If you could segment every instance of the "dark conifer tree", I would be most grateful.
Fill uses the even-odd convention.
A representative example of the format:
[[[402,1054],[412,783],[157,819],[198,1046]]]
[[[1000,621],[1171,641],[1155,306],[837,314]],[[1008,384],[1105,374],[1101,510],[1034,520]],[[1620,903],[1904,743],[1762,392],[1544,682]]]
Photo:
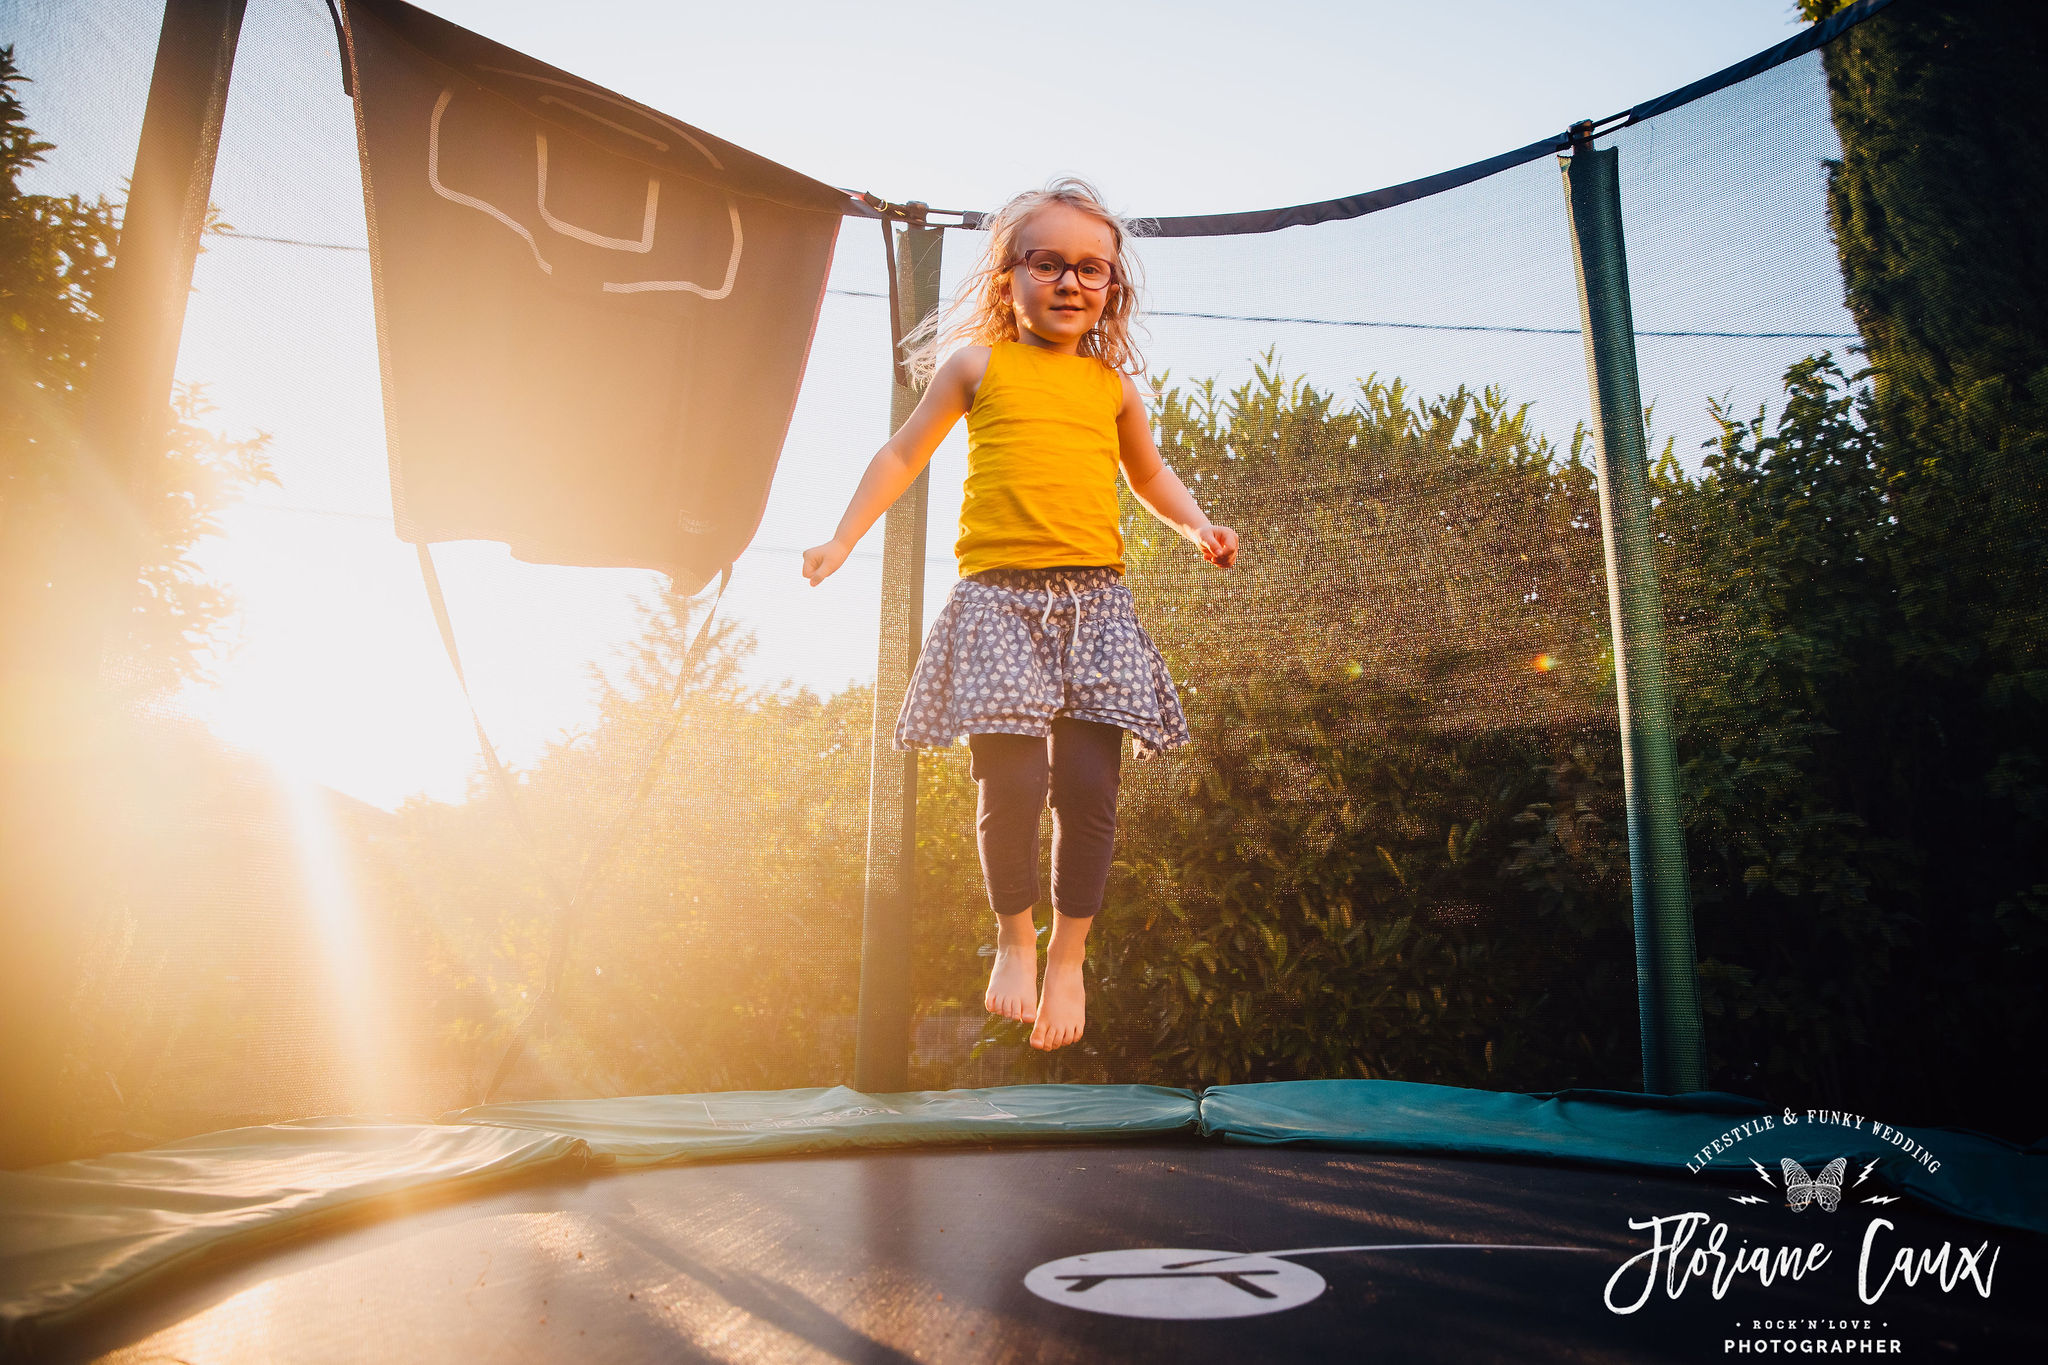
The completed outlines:
[[[1953,1039],[2025,1036],[2041,1024],[2034,979],[2048,942],[2048,446],[2048,83],[2048,9],[1983,0],[1898,0],[1821,51],[1842,158],[1829,166],[1829,211],[1849,308],[1862,335],[1871,391],[1863,407],[1879,509],[1858,538],[1858,557],[1877,569],[1866,615],[1885,648],[1843,685],[1815,684],[1816,717],[1836,735],[1819,743],[1828,781],[1873,833],[1909,853],[1905,882],[1871,892],[1911,909],[1917,923],[1888,994],[1899,1006],[1876,1045],[1903,1072],[1942,1078],[1929,1092],[1933,1108],[1953,1112],[2029,1084],[1975,1047],[1958,1056]],[[1949,1038],[1933,1037],[1917,1010],[1932,1000],[1966,1003],[1943,1007]],[[1844,0],[1800,0],[1804,18],[1821,20],[1847,7]],[[2019,1136],[2042,1110],[2021,1103],[2005,1111]]]
[[[2048,80],[2048,8],[1980,0],[1902,0],[1823,48],[1833,118],[1843,145],[1842,158],[1828,169],[1830,216],[1844,272],[1845,292],[1882,392],[1899,387],[1927,394],[1997,377],[2023,388],[2048,364]],[[1847,7],[1848,0],[1800,0],[1803,17],[1819,21]]]

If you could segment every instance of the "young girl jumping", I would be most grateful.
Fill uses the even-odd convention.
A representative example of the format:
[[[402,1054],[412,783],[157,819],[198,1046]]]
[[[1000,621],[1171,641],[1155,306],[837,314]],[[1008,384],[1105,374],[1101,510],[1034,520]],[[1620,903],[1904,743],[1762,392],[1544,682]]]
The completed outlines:
[[[1134,375],[1144,372],[1129,335],[1136,304],[1128,228],[1084,181],[1069,178],[1014,198],[987,222],[988,255],[959,295],[968,316],[941,335],[936,317],[917,330],[930,338],[910,360],[914,376],[931,376],[917,409],[871,461],[832,539],[805,552],[802,572],[813,587],[838,569],[857,542],[916,477],[956,421],[965,414],[971,441],[956,550],[960,577],[922,649],[894,733],[896,749],[945,746],[966,735],[977,792],[977,844],[991,907],[999,919],[998,948],[984,1004],[992,1012],[1034,1024],[1031,1046],[1049,1051],[1080,1039],[1086,1014],[1082,969],[1086,937],[1101,904],[1111,859],[1124,730],[1140,759],[1187,743],[1190,733],[1162,657],[1137,620],[1123,572],[1116,475],[1119,463],[1138,501],[1223,569],[1235,563],[1236,532],[1210,522],[1157,451]],[[1034,907],[1038,900],[1039,812],[1053,809],[1052,929],[1042,996],[1038,992]],[[940,366],[941,348],[963,342]]]

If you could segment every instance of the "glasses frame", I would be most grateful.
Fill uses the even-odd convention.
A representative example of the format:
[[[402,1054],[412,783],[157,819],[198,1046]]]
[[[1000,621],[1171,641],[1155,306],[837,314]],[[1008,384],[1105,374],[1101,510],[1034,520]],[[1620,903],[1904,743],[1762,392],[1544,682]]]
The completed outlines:
[[[1099,257],[1090,256],[1074,262],[1068,262],[1060,252],[1047,248],[1038,248],[1024,253],[1002,267],[1005,274],[1021,265],[1029,266],[1034,257],[1047,256],[1058,262],[1061,268],[1059,274],[1049,281],[1038,281],[1057,289],[1070,271],[1078,287],[1092,293],[1101,293],[1121,282],[1115,263]],[[1099,263],[1109,272],[1109,278],[1104,284],[1097,286],[1088,285],[1081,279],[1080,266],[1089,262]]]

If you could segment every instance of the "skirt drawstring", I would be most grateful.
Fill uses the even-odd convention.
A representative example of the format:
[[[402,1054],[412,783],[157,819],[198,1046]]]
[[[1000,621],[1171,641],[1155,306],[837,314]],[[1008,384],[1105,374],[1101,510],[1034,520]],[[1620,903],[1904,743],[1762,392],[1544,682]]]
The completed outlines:
[[[1079,595],[1071,577],[1063,575],[1058,586],[1065,588],[1073,605],[1074,617],[1068,644],[1067,658],[1070,662],[1078,644],[1078,630],[1081,614],[1081,605]],[[1046,589],[1046,604],[1041,615],[1041,629],[1050,632],[1049,619],[1056,602],[1056,588],[1049,583]]]
[[[1078,631],[1081,619],[1082,607],[1078,591],[1070,580],[1066,580],[1074,610],[1074,618],[1070,637],[1068,657],[1070,664],[1074,653],[1078,646]]]

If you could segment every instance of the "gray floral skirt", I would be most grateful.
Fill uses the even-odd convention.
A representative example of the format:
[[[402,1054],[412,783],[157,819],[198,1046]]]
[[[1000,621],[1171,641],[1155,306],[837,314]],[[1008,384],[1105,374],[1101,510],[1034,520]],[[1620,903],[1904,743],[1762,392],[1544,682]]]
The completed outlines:
[[[946,746],[971,733],[997,733],[1047,736],[1055,715],[1115,725],[1131,733],[1136,756],[1142,759],[1190,742],[1190,732],[1163,658],[1137,619],[1131,595],[1114,567],[990,570],[960,580],[932,626],[916,666],[894,732],[895,749]]]

